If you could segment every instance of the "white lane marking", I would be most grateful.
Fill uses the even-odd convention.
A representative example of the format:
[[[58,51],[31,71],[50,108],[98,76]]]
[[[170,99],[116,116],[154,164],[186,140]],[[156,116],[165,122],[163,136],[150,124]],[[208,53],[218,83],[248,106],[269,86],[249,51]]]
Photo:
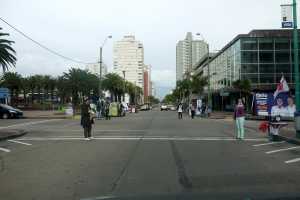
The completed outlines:
[[[293,159],[291,160],[285,161],[286,164],[298,162],[300,161],[300,158],[295,158],[297,159]]]
[[[108,136],[110,137],[105,136],[101,136],[99,137],[95,137],[92,139],[97,140],[149,140],[170,141],[236,141],[236,139],[232,138],[217,138],[219,137],[211,138],[191,137],[173,137],[157,136],[153,137],[133,136],[124,136],[126,137],[120,136]],[[75,140],[84,140],[84,138],[82,137],[66,137],[62,136],[60,137],[24,137],[19,139],[15,139],[18,141],[53,141],[58,140],[62,141]],[[246,141],[267,141],[267,139],[259,138],[252,138],[247,139],[243,139]]]
[[[280,141],[282,142],[273,142],[260,144],[252,145],[255,147],[264,146],[268,145],[277,144],[285,143],[285,141]]]
[[[271,154],[279,152],[291,150],[300,148],[300,146],[296,146],[298,147],[293,147],[282,149],[275,150],[266,152],[266,154]]]
[[[31,144],[27,143],[14,140],[7,140],[10,142],[21,144],[29,146],[33,144]]]
[[[48,122],[59,121],[63,119],[52,119],[50,120],[46,120],[31,122],[16,124],[4,127],[0,127],[0,129],[4,129],[16,127],[23,126],[32,125],[44,123]]]
[[[0,146],[0,151],[3,151],[8,153],[12,151],[10,150],[5,148],[1,148]]]

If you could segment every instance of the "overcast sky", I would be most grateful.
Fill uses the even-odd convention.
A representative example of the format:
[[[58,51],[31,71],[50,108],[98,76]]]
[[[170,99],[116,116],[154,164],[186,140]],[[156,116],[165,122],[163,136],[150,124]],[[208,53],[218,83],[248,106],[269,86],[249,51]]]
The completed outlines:
[[[212,50],[220,49],[238,34],[247,33],[253,29],[267,29],[280,28],[281,22],[281,15],[280,4],[289,3],[293,0],[180,0],[48,0],[0,0],[0,17],[4,19],[36,40],[66,56],[86,62],[95,62],[99,56],[99,46],[107,35],[112,35],[113,39],[106,43],[103,54],[105,62],[112,68],[113,42],[119,40],[126,34],[133,34],[144,44],[145,54],[145,64],[152,64],[152,79],[155,83],[160,97],[169,91],[175,84],[176,58],[176,43],[185,37],[186,32],[201,33],[210,44]],[[41,74],[59,75],[71,67],[84,67],[51,54],[29,41],[0,21],[0,27],[4,27],[4,32],[10,32],[10,39],[15,41],[14,47],[17,52],[18,61],[16,71],[24,75]]]

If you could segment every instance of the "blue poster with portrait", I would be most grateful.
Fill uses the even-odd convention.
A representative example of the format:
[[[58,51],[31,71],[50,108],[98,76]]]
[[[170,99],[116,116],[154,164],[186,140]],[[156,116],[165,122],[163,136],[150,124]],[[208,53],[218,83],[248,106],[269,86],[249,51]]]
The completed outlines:
[[[278,94],[277,94],[275,98],[273,93],[256,93],[254,97],[254,106],[255,114],[259,116],[267,116],[271,115],[272,116],[293,117],[296,110],[293,97],[289,95],[289,92],[282,92]]]

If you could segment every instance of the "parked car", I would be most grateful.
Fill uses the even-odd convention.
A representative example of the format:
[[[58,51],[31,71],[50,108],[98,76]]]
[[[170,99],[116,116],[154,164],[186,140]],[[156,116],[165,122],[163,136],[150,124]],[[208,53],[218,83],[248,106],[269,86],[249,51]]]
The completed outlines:
[[[149,104],[145,104],[141,106],[140,110],[142,111],[146,111],[150,110],[150,108]]]
[[[18,109],[5,104],[0,104],[0,117],[4,119],[13,118],[19,118],[23,117],[23,113],[22,111]]]
[[[176,107],[174,105],[170,105],[169,107],[168,105],[169,110],[174,111],[176,111]]]
[[[161,105],[161,111],[168,111],[168,106],[166,105]]]

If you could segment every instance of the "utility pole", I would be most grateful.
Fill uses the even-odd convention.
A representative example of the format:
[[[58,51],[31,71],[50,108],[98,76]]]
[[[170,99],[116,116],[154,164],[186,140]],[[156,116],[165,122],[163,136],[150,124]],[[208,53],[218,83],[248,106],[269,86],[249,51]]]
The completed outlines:
[[[296,111],[299,111],[300,109],[300,94],[299,69],[299,64],[298,49],[299,45],[298,44],[298,39],[297,20],[297,5],[296,0],[293,0],[293,17],[294,25],[293,36],[294,50],[293,48],[294,56],[294,62],[295,80],[295,93],[296,107]],[[296,134],[300,139],[300,132],[298,129]]]
[[[101,45],[100,49],[100,53],[99,68],[100,68],[99,75],[99,95],[101,99],[102,97],[102,84],[101,86],[102,82],[102,48],[103,48]]]
[[[209,45],[207,42],[208,61],[208,65],[207,63],[208,71],[208,106],[212,111],[212,104],[211,91],[211,87],[210,82],[211,78],[210,71],[210,56],[209,49]]]
[[[107,40],[107,39],[111,39],[113,37],[110,35],[108,36],[107,36],[100,47],[100,53],[99,66],[100,70],[99,68],[99,94],[100,98],[101,98],[103,94],[102,93],[102,72],[103,60],[102,51],[105,44]]]

